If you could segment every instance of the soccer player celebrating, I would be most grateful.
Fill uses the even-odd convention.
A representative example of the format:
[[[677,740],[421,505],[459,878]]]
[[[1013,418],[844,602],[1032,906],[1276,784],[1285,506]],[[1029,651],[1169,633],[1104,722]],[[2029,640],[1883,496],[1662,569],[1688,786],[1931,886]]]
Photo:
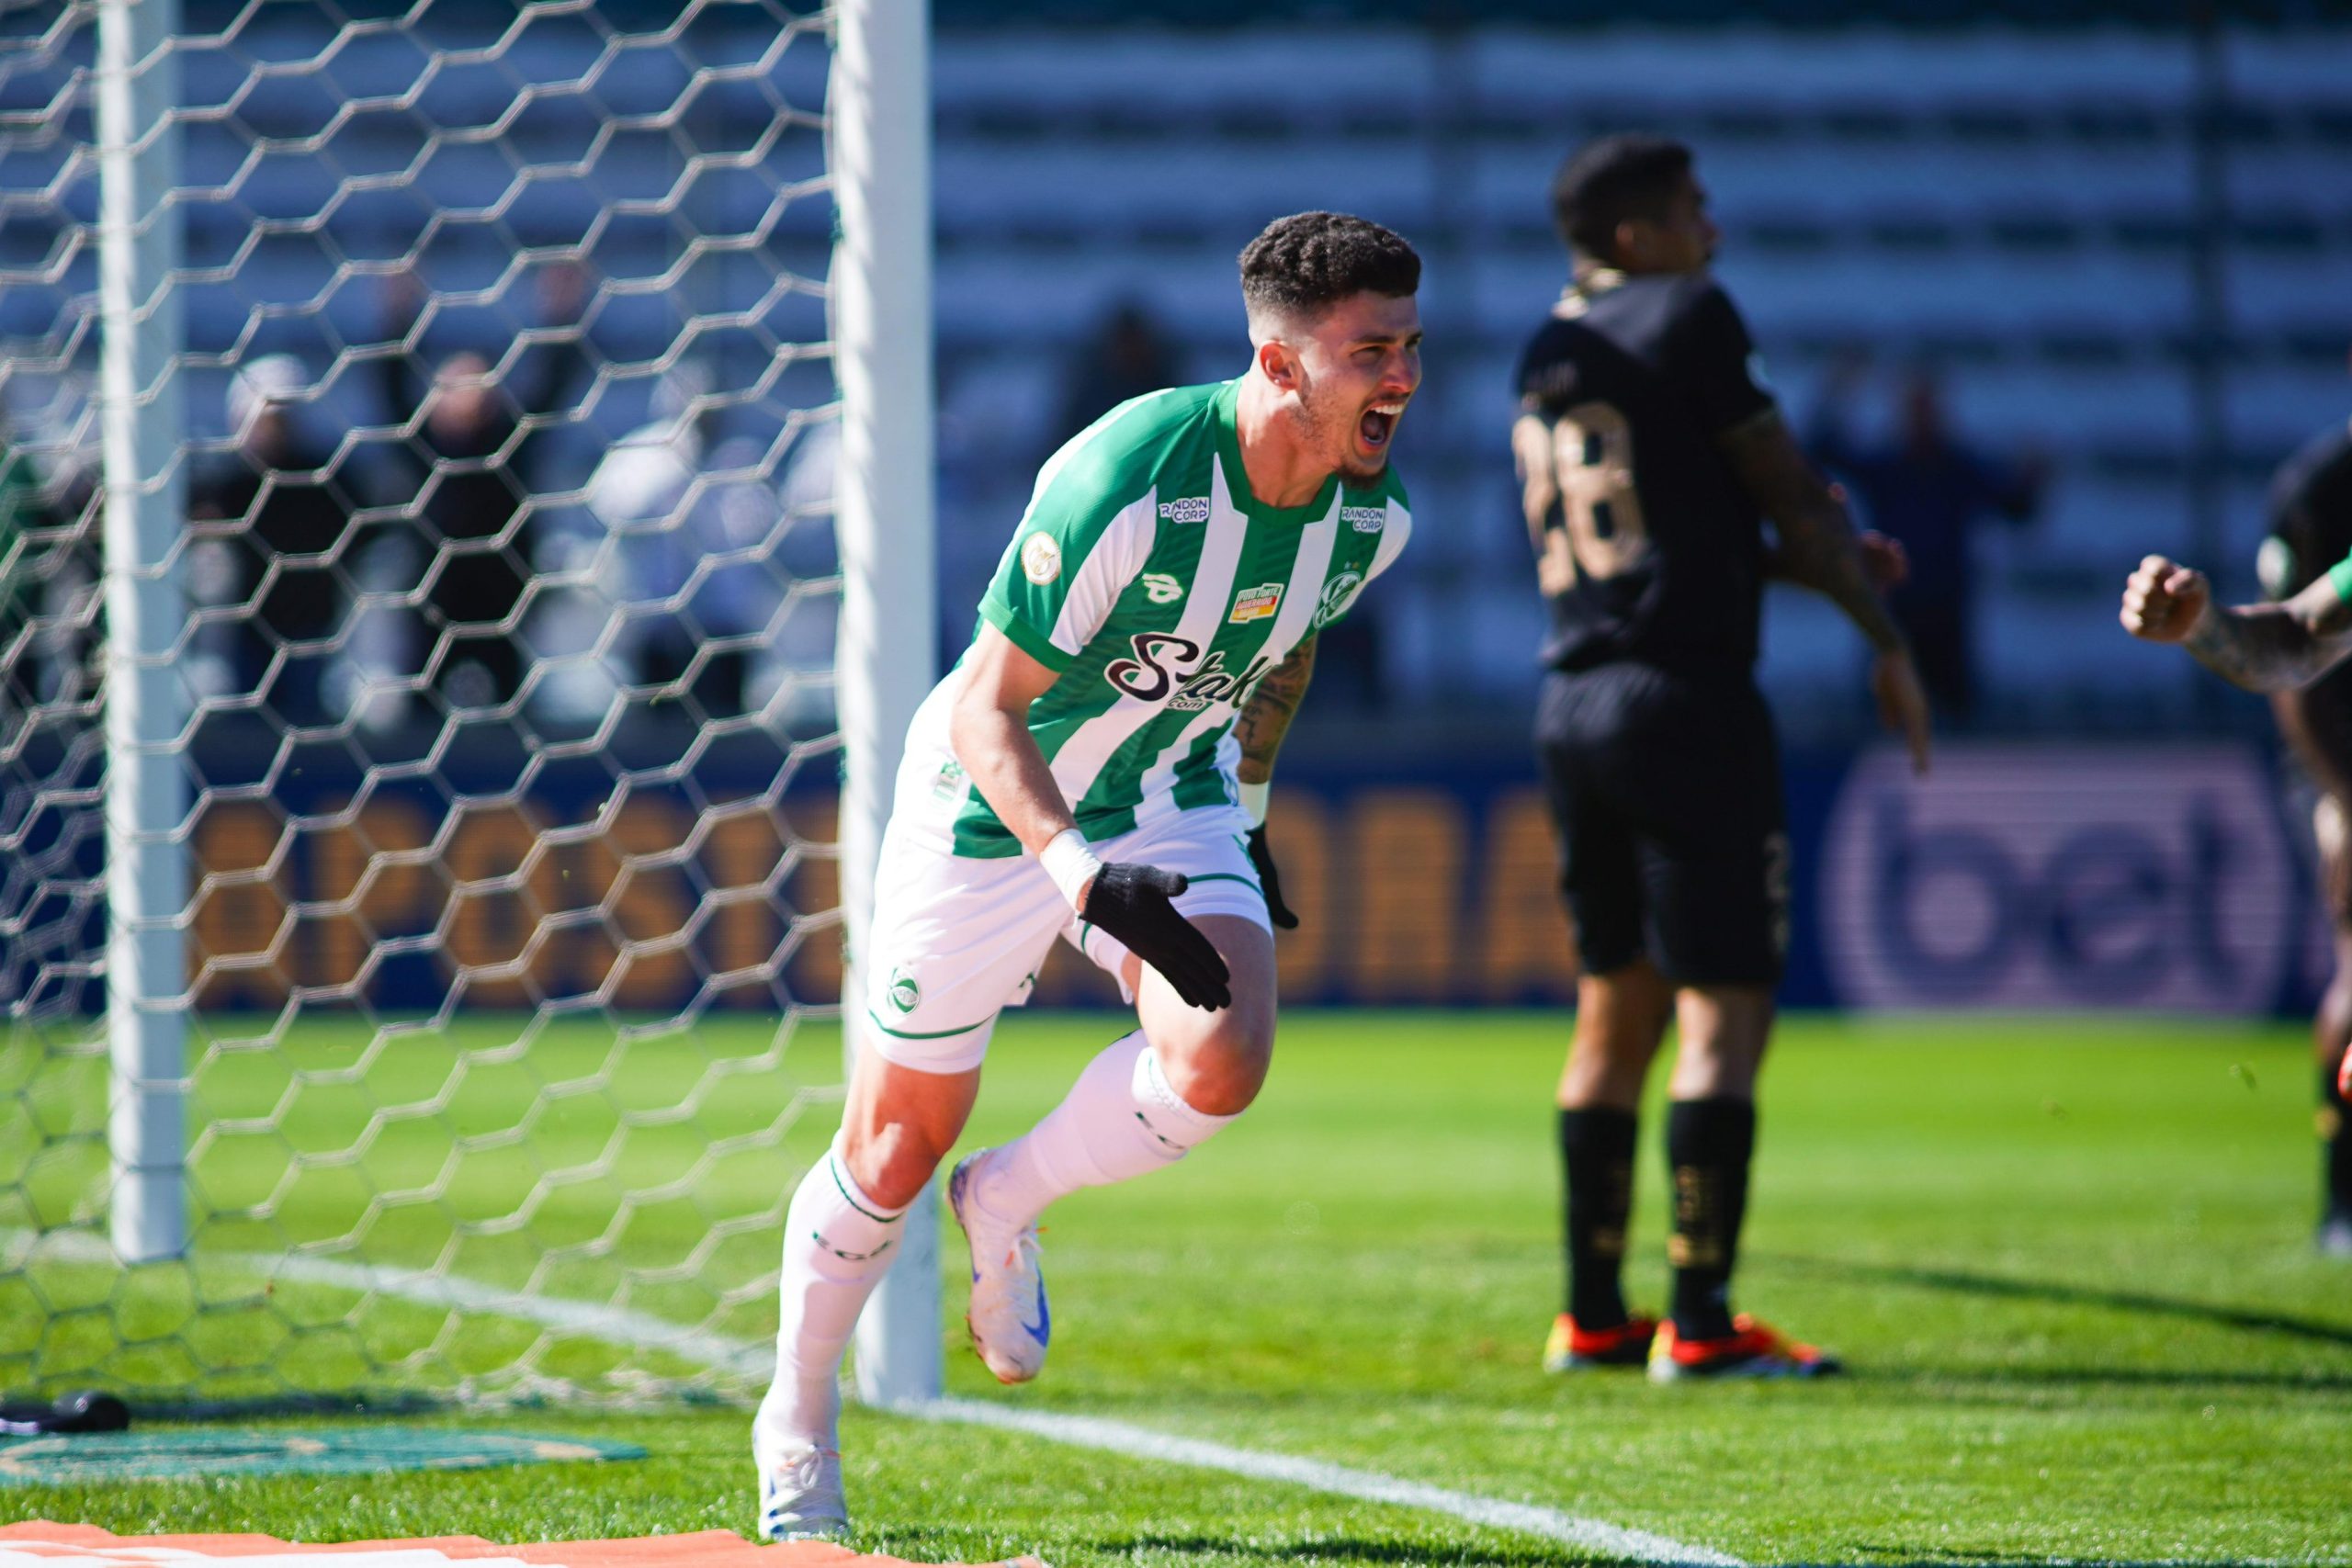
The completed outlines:
[[[1706,269],[1718,242],[1688,147],[1656,136],[1619,135],[1591,142],[1565,164],[1554,185],[1555,216],[1573,257],[1573,282],[1521,356],[1514,445],[1540,581],[1553,616],[1536,738],[1582,964],[1575,1032],[1557,1095],[1569,1295],[1544,1352],[1549,1371],[1647,1363],[1652,1379],[1815,1374],[1837,1369],[1835,1359],[1733,1311],[1728,1300],[1756,1137],[1755,1090],[1785,950],[1789,865],[1773,727],[1753,680],[1764,580],[1774,575],[1826,593],[1877,649],[1871,682],[1883,718],[1925,768],[1929,718],[1917,675],[1837,492],[1817,475],[1761,385],[1741,316]],[[1628,1312],[1619,1280],[1632,1198],[1638,1099],[1669,1020],[1680,1027],[1666,1133],[1674,1191],[1671,1314],[1662,1322]]]
[[[904,1212],[965,1127],[998,1010],[1021,1002],[1057,933],[1118,976],[1141,1024],[1094,1058],[1060,1104],[1014,1143],[969,1156],[954,1169],[948,1201],[969,1242],[973,1280],[967,1323],[983,1363],[1009,1384],[1038,1375],[1050,1327],[1036,1235],[1039,1213],[1064,1193],[1137,1177],[1180,1159],[1249,1107],[1268,1072],[1274,1031],[1275,965],[1269,915],[1293,924],[1272,882],[1261,819],[1275,752],[1310,677],[1316,639],[1399,554],[1411,525],[1388,448],[1419,379],[1419,256],[1397,234],[1355,217],[1312,211],[1275,220],[1240,254],[1240,281],[1254,354],[1236,380],[1152,394],[1116,407],[1049,458],[980,607],[976,640],[913,718],[880,857],[860,1038],[839,1138],[797,1190],[786,1218],[776,1378],[754,1421],[763,1534],[776,1540],[846,1530],[837,1439],[838,1371],[856,1315],[889,1258]]]
[[[2121,619],[2133,635],[2154,641],[2185,644],[2194,657],[2237,684],[2269,693],[2280,727],[2320,794],[2313,815],[2325,896],[2335,931],[2335,970],[2314,1020],[2313,1041],[2319,1066],[2323,1156],[2323,1210],[2314,1243],[2325,1256],[2352,1258],[2352,845],[2347,842],[2347,812],[2352,812],[2352,669],[2337,667],[2352,643],[2352,430],[2340,425],[2306,447],[2278,471],[2271,491],[2272,528],[2258,560],[2264,585],[2274,604],[2217,611],[2205,578],[2160,557],[2149,557],[2127,582]]]

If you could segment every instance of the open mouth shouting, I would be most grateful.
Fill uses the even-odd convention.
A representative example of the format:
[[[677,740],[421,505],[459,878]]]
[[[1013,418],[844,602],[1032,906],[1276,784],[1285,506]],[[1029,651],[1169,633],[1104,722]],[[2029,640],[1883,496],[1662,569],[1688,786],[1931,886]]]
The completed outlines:
[[[1360,417],[1356,432],[1356,440],[1361,455],[1376,457],[1385,454],[1406,405],[1404,400],[1372,404]]]

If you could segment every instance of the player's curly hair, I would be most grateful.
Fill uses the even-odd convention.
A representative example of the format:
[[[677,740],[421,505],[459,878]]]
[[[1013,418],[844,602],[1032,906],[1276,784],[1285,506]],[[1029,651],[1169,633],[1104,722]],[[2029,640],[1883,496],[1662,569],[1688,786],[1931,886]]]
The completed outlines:
[[[1689,145],[1668,137],[1644,133],[1619,133],[1600,137],[1582,146],[1563,164],[1553,181],[1552,197],[1555,223],[1564,242],[1577,254],[1601,261],[1611,260],[1617,226],[1627,219],[1656,217],[1693,166],[1694,155]]]
[[[1385,227],[1356,216],[1325,211],[1306,211],[1274,220],[1238,255],[1244,302],[1253,316],[1261,312],[1312,316],[1357,293],[1367,291],[1401,299],[1418,291],[1422,262],[1409,243]]]

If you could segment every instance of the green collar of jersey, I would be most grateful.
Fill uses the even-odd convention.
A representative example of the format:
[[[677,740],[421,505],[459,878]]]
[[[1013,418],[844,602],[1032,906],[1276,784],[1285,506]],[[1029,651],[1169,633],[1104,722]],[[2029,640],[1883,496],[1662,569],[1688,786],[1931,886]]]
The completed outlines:
[[[1261,501],[1252,494],[1238,438],[1238,401],[1240,378],[1226,381],[1214,400],[1217,448],[1232,504],[1246,516],[1257,522],[1301,526],[1315,523],[1329,513],[1341,480],[1336,471],[1328,478],[1312,502],[1296,507],[1275,507]]]

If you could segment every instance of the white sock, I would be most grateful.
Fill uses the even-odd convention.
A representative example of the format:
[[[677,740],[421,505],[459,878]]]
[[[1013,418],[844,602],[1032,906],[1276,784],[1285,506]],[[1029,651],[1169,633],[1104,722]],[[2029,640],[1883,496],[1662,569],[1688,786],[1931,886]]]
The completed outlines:
[[[886,1213],[853,1180],[835,1146],[807,1174],[793,1196],[785,1225],[776,1375],[755,1416],[755,1437],[766,1449],[808,1443],[837,1448],[840,1368],[861,1309],[890,1261],[905,1213]]]
[[[974,1197],[991,1216],[1012,1225],[1030,1224],[1053,1201],[1081,1188],[1119,1182],[1172,1164],[1235,1119],[1201,1112],[1185,1102],[1171,1086],[1139,1030],[1114,1043],[1089,1064],[1064,1100],[1023,1136],[991,1153],[979,1169]]]

